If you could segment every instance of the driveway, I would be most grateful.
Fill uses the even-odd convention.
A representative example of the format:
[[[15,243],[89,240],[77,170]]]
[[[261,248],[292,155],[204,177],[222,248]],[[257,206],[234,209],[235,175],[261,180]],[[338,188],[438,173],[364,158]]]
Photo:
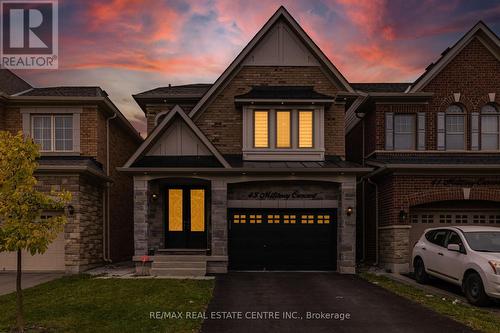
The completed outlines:
[[[354,276],[331,273],[305,273],[295,272],[257,273],[235,272],[217,277],[213,298],[207,310],[208,319],[203,323],[201,333],[240,332],[383,332],[440,332],[473,332],[472,330],[454,321]],[[316,318],[307,319],[308,313],[313,313]],[[251,319],[261,316],[268,319]],[[293,319],[282,319],[287,315]]]
[[[63,276],[63,273],[23,273],[22,278],[22,288],[24,289],[32,287],[58,278]],[[8,294],[16,291],[16,272],[0,272],[0,295]]]

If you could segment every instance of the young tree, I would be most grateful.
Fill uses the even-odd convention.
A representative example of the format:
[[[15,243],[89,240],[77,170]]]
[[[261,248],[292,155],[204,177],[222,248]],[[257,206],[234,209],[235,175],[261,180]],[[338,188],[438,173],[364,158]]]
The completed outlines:
[[[38,191],[35,187],[37,181],[34,175],[37,165],[36,160],[39,156],[38,145],[28,138],[24,138],[22,133],[15,135],[8,132],[0,131],[0,252],[7,251],[17,251],[17,278],[16,282],[17,302],[17,326],[18,332],[24,332],[24,317],[21,279],[22,269],[22,249],[32,254],[43,254],[51,243],[63,229],[67,217],[63,214],[41,219],[42,211],[63,211],[66,205],[71,199],[71,194],[67,192],[52,192],[48,194]]]

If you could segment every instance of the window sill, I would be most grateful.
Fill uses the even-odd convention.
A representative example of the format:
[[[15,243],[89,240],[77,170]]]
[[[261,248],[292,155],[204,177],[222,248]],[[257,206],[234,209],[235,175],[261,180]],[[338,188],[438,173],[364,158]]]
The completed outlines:
[[[80,152],[63,152],[65,151],[60,152],[46,151],[41,151],[40,154],[42,156],[80,156]]]
[[[250,161],[322,161],[325,159],[324,154],[324,149],[259,149],[243,150],[243,160]]]

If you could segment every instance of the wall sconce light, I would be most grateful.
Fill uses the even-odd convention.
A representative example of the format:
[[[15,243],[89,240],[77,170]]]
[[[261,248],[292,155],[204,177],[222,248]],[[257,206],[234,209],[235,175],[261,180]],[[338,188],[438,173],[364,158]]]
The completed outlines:
[[[351,216],[353,212],[353,208],[352,207],[348,207],[346,210],[346,214],[347,216]]]
[[[158,200],[158,195],[155,193],[154,192],[151,196],[151,200],[154,202]]]
[[[75,211],[74,207],[72,205],[68,205],[67,207],[67,211],[69,216],[73,216]]]
[[[403,210],[400,210],[399,215],[400,222],[404,222],[406,221],[408,217],[408,213]]]

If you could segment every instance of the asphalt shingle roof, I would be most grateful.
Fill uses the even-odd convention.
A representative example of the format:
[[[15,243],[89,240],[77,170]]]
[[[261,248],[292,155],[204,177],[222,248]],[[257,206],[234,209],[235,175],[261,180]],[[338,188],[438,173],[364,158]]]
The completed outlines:
[[[53,87],[35,88],[24,93],[20,96],[49,96],[54,97],[58,96],[69,97],[106,97],[108,94],[99,87],[95,86],[61,86],[59,87]]]
[[[367,92],[405,92],[407,88],[412,84],[410,83],[351,83],[351,86],[356,90]]]
[[[0,69],[0,91],[8,95],[13,95],[32,88],[32,86],[28,83],[19,77],[11,71],[7,69]]]
[[[235,96],[235,99],[332,99],[334,97],[323,94],[316,92],[312,86],[254,86],[249,92],[241,95]]]
[[[160,87],[150,90],[136,94],[135,97],[151,97],[180,98],[194,98],[199,97],[200,99],[213,84],[209,84],[198,83],[196,84],[191,84],[174,86]]]

